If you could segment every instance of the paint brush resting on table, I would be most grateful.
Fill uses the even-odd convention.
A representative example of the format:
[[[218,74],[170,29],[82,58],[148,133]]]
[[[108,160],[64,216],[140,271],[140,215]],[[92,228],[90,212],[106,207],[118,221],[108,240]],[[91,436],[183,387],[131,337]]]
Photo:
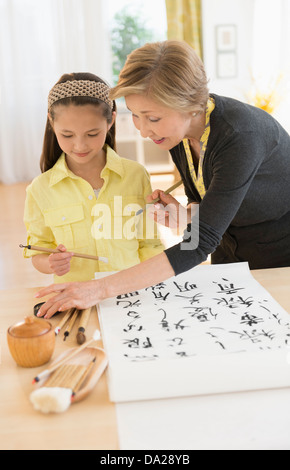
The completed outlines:
[[[21,248],[25,248],[45,253],[60,253],[62,252],[56,249],[50,249],[42,247],[31,245],[27,245],[25,246],[21,244],[18,246]],[[73,256],[76,257],[89,259],[94,260],[102,261],[106,263],[108,263],[108,259],[105,257],[100,257],[86,254],[76,253],[74,252]]]
[[[77,341],[77,343],[81,345],[86,341],[86,337],[85,334],[88,323],[91,313],[92,308],[90,308],[83,310],[81,313],[80,324],[79,322],[78,332],[76,337]]]
[[[36,410],[42,411],[44,413],[58,413],[66,411],[69,407],[71,403],[75,401],[76,395],[89,376],[95,364],[97,358],[95,355],[88,365],[76,364],[64,364],[61,366],[50,375],[44,386],[32,392],[30,396],[30,400]]]
[[[58,335],[61,330],[63,327],[69,320],[75,309],[76,308],[71,308],[66,312],[60,322],[55,329],[55,335]]]
[[[33,380],[33,384],[40,381],[43,378],[47,376],[51,373],[57,369],[70,359],[72,359],[75,355],[79,354],[82,350],[88,347],[92,342],[97,341],[100,339],[100,330],[96,329],[92,337],[89,341],[87,341],[82,345],[77,348],[72,350],[70,354],[65,357],[57,363],[39,373]]]
[[[64,331],[64,336],[63,340],[65,341],[67,337],[70,333],[76,321],[77,317],[79,313],[78,309],[75,309],[72,313],[68,321],[65,332]]]

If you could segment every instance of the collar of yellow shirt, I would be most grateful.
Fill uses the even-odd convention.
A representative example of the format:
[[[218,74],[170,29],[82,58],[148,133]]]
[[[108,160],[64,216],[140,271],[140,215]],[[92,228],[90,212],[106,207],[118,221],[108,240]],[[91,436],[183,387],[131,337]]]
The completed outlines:
[[[65,157],[65,153],[62,153],[58,160],[53,167],[53,171],[51,175],[49,185],[50,187],[56,184],[64,179],[68,177],[77,179],[78,177],[68,168]],[[107,171],[113,171],[118,174],[121,178],[124,177],[124,169],[121,157],[117,155],[117,153],[110,147],[106,145],[104,149],[106,152],[106,164],[102,171],[101,176]]]

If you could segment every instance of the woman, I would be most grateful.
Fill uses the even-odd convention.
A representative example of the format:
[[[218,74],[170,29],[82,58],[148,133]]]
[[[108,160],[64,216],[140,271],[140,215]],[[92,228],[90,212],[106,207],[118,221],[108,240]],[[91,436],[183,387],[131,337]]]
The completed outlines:
[[[40,291],[38,297],[55,291],[57,294],[42,307],[41,314],[48,318],[60,309],[64,310],[73,306],[80,308],[92,305],[104,299],[150,286],[190,269],[204,261],[211,254],[212,263],[223,263],[248,261],[251,269],[290,266],[290,137],[277,121],[264,111],[233,99],[210,94],[207,87],[207,78],[202,63],[192,48],[185,43],[176,41],[167,41],[160,43],[148,44],[130,54],[120,76],[118,84],[111,92],[112,100],[125,95],[127,107],[132,113],[134,123],[143,137],[148,137],[164,150],[169,150],[182,178],[189,204],[187,211],[190,220],[192,204],[199,204],[199,241],[196,248],[194,232],[189,223],[183,242],[136,266],[98,281],[51,286]],[[179,210],[179,205],[174,198],[156,190],[149,200],[159,196],[161,203],[166,207],[169,220],[172,212]]]

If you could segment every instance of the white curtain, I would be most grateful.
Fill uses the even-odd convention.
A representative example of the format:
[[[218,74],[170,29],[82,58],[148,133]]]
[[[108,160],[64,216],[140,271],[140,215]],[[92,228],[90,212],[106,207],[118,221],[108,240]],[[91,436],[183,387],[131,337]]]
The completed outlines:
[[[0,0],[0,182],[7,184],[30,180],[40,173],[39,163],[47,110],[47,96],[50,89],[63,73],[76,72],[92,72],[111,82],[111,63],[109,37],[109,26],[107,21],[105,0]]]

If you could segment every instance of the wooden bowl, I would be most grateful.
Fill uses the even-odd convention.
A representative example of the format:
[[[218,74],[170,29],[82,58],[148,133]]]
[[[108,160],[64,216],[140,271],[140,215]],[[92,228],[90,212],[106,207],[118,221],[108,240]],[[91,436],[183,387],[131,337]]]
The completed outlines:
[[[38,367],[48,362],[53,354],[55,343],[55,333],[53,327],[48,321],[30,316],[31,317],[25,317],[24,321],[10,327],[7,332],[7,339],[10,352],[13,358],[18,365],[22,367]]]

